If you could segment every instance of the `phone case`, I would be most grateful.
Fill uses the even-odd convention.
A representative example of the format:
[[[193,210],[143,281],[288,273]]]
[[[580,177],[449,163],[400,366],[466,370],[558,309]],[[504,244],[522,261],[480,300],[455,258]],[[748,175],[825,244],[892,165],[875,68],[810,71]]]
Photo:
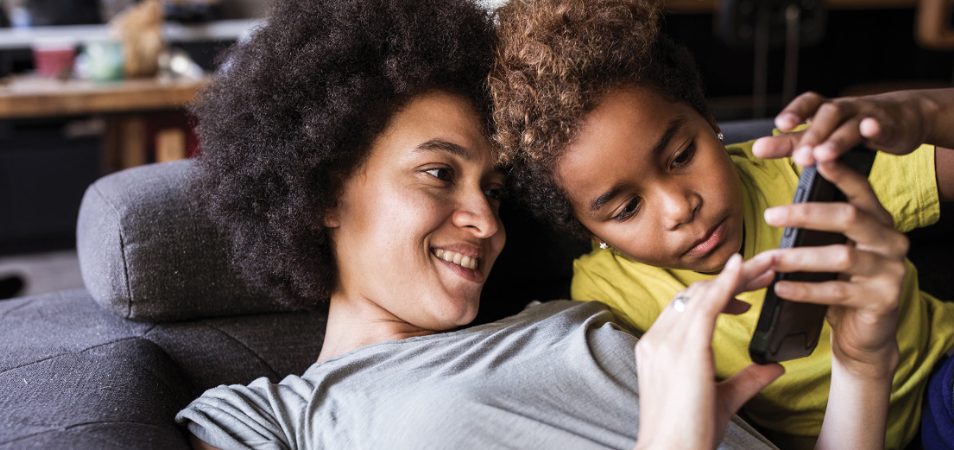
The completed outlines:
[[[761,312],[749,348],[750,356],[754,362],[761,364],[784,361],[809,356],[817,345],[827,310],[827,306],[787,301],[774,293],[774,283],[783,280],[817,282],[837,279],[837,273],[792,272],[788,273],[777,273],[772,283],[767,289]],[[834,202],[845,201],[846,197],[840,190],[821,176],[813,166],[802,170],[793,203],[816,202]],[[785,228],[779,248],[786,248],[810,246],[822,246],[845,243],[847,239],[843,234],[796,228]],[[865,176],[869,175],[876,153],[860,145],[843,155],[841,161]]]

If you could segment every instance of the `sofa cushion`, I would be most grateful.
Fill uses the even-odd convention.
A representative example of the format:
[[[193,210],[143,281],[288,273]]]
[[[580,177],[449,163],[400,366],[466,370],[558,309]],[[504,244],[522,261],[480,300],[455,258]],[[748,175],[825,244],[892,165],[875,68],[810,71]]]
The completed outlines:
[[[263,376],[276,381],[290,373],[301,373],[318,358],[326,319],[323,311],[255,315],[167,324],[146,324],[124,320],[100,308],[84,290],[72,291],[0,301],[0,341],[5,344],[0,356],[0,448],[187,448],[188,442],[172,420],[176,412],[206,389],[222,384],[244,384]]]
[[[203,212],[191,182],[196,168],[191,160],[136,167],[101,178],[88,188],[83,198],[77,225],[77,246],[83,279],[88,290],[100,305],[123,318],[156,322],[288,310],[260,293],[254,292],[245,284],[229,261],[226,242]]]

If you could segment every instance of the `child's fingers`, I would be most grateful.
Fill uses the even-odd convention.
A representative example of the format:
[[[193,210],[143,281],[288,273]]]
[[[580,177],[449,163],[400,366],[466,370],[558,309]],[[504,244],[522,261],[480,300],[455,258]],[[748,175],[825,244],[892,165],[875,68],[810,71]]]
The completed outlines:
[[[719,383],[718,388],[721,397],[724,401],[729,414],[734,414],[751,398],[779,377],[784,374],[784,369],[780,364],[773,363],[764,365],[751,364],[727,379]]]
[[[859,122],[859,132],[862,137],[873,142],[883,143],[891,140],[890,131],[882,127],[880,123],[876,118],[870,117],[866,117]]]
[[[819,107],[812,120],[811,126],[805,131],[793,154],[793,160],[798,164],[804,167],[814,165],[813,149],[828,139],[828,138],[843,122],[849,114],[844,105],[838,103],[828,102],[823,104]]]
[[[818,109],[827,99],[813,92],[807,92],[800,95],[793,100],[776,116],[775,121],[776,127],[783,131],[788,131],[796,126],[812,117]]]
[[[849,150],[862,140],[862,137],[859,130],[859,121],[855,118],[842,123],[823,143],[813,149],[813,155],[816,161],[824,162],[833,161]]]
[[[796,133],[789,133],[776,136],[769,136],[760,138],[755,141],[752,148],[755,155],[760,158],[767,159],[778,158],[790,156],[794,150],[803,133],[800,132]]]

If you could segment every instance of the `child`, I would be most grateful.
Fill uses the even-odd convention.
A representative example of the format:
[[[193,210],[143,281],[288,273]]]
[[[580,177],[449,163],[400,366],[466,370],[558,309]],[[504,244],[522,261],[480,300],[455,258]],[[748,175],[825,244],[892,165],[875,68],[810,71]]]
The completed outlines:
[[[903,262],[890,270],[906,271],[900,294],[897,367],[892,384],[886,443],[889,448],[905,447],[917,434],[923,394],[933,367],[954,345],[954,304],[944,303],[918,289],[916,270],[904,257],[908,245],[903,235],[876,226],[885,220],[904,232],[937,221],[940,201],[954,199],[954,151],[919,144],[954,145],[954,140],[942,126],[952,112],[936,107],[939,94],[947,104],[954,104],[951,92],[910,92],[828,102],[814,95],[803,96],[779,116],[778,125],[785,130],[810,117],[813,125],[803,134],[783,135],[758,142],[758,155],[781,158],[766,160],[755,157],[752,142],[722,146],[716,123],[707,110],[697,70],[686,51],[658,32],[656,6],[640,1],[513,0],[498,12],[500,45],[492,80],[498,138],[513,166],[513,183],[519,195],[543,218],[575,234],[598,241],[600,246],[574,263],[573,299],[603,301],[643,331],[649,328],[677,292],[720,271],[731,256],[740,252],[745,259],[778,246],[784,225],[799,225],[799,215],[831,215],[855,231],[846,234],[859,245],[787,251],[777,270],[794,271],[797,264],[827,265],[844,274],[843,280],[814,285],[786,282],[775,286],[781,296],[796,300],[864,295],[858,282],[896,259]],[[809,357],[784,363],[787,373],[746,405],[747,415],[777,441],[792,446],[811,445],[820,432],[828,398],[833,361],[853,350],[831,332],[834,326],[846,327],[833,307],[816,351]],[[795,149],[795,160],[802,164],[830,160],[863,138],[872,146],[904,155],[879,154],[869,180],[885,208],[862,208],[849,196],[849,203],[805,206],[787,217],[771,207],[791,203],[800,168],[788,157]],[[751,364],[747,350],[764,295],[762,290],[741,294],[739,298],[756,306],[744,314],[719,319],[713,342],[717,376],[724,378]]]

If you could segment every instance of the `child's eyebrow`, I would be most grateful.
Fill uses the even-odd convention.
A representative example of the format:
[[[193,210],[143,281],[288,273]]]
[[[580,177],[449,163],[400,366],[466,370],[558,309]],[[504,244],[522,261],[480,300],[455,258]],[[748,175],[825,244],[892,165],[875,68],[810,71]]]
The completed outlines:
[[[669,123],[664,133],[652,148],[651,155],[657,155],[663,152],[668,146],[672,139],[685,123],[685,118],[681,115],[676,115]]]

